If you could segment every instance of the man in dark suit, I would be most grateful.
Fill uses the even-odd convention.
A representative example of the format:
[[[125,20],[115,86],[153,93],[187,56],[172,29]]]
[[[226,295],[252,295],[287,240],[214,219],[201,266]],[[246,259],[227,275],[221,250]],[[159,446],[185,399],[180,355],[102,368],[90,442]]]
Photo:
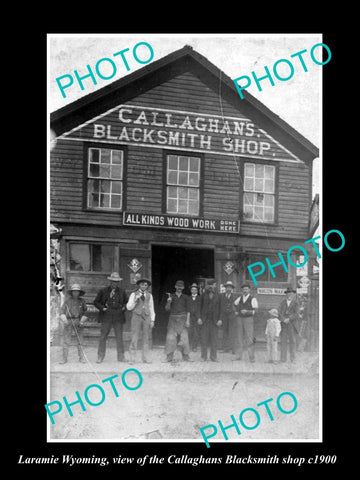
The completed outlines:
[[[201,335],[201,357],[202,361],[207,361],[208,348],[210,348],[210,360],[216,362],[217,362],[217,343],[218,327],[221,326],[220,313],[220,298],[216,290],[216,280],[207,280],[206,284],[207,286],[205,291],[201,297],[201,318],[199,318],[198,322],[201,326],[200,337]]]
[[[98,356],[97,363],[101,363],[104,359],[106,350],[106,341],[112,327],[114,328],[116,340],[117,356],[118,361],[124,361],[123,330],[123,323],[125,323],[125,317],[124,313],[128,299],[125,291],[119,287],[120,280],[122,280],[117,272],[113,272],[107,279],[110,280],[110,285],[100,290],[97,295],[94,301],[94,305],[99,311],[98,320],[101,324],[100,337],[98,349]]]
[[[279,319],[281,323],[280,342],[280,360],[285,363],[287,359],[287,344],[289,344],[290,359],[291,363],[295,361],[295,340],[297,332],[297,324],[299,317],[299,304],[296,297],[296,290],[288,287],[285,292],[286,297],[280,304],[278,309],[279,315]]]
[[[197,284],[193,283],[190,288],[189,304],[190,318],[189,339],[190,349],[195,352],[200,342],[200,326],[198,323],[198,319],[200,318],[201,310],[201,297],[198,292],[199,288]]]
[[[234,295],[233,291],[235,287],[231,281],[227,281],[224,286],[226,291],[220,295],[220,319],[222,322],[222,329],[223,333],[222,344],[222,349],[226,352],[231,350],[233,354],[235,352],[235,341],[236,337],[235,326],[235,312],[234,301],[236,300],[236,296]]]

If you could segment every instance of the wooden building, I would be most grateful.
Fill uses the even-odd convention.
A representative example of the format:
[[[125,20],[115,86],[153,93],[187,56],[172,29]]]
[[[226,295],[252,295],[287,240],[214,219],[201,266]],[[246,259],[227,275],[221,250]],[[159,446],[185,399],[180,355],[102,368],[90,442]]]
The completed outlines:
[[[87,303],[91,304],[98,289],[107,284],[106,277],[113,271],[118,271],[128,292],[132,291],[139,274],[151,278],[157,318],[153,339],[163,341],[167,322],[162,306],[167,292],[172,291],[176,279],[183,279],[186,285],[214,276],[220,285],[231,279],[238,289],[249,278],[246,266],[269,257],[278,262],[278,254],[309,239],[309,213],[312,202],[312,163],[319,149],[248,93],[242,101],[231,79],[190,47],[185,47],[131,74],[52,113],[50,125],[56,136],[50,162],[50,219],[62,232],[60,240],[61,270],[67,286],[77,281],[85,289]],[[262,314],[272,306],[277,306],[287,285],[296,285],[296,269],[289,265],[289,273],[277,266],[275,280],[268,270],[258,279],[260,284],[252,289],[260,304],[257,326],[260,337],[263,326]]]

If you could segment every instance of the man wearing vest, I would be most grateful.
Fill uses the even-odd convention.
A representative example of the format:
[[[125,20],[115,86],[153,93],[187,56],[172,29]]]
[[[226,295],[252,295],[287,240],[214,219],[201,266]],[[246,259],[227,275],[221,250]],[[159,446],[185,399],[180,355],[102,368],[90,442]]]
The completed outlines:
[[[139,336],[142,329],[143,346],[142,347],[142,361],[145,363],[151,363],[149,360],[149,349],[151,330],[154,326],[155,318],[154,304],[152,294],[147,290],[151,284],[150,280],[141,277],[136,283],[139,288],[136,292],[131,293],[129,300],[127,304],[127,309],[132,312],[131,323],[131,327],[132,337],[129,349],[130,363],[134,363],[135,359]]]
[[[279,319],[281,323],[280,342],[280,358],[281,362],[286,362],[287,356],[287,345],[289,342],[290,359],[291,363],[295,361],[295,338],[297,333],[296,323],[299,318],[299,304],[296,298],[296,291],[290,287],[285,290],[286,297],[280,304],[278,309],[279,315]]]
[[[258,307],[258,303],[256,299],[250,295],[250,287],[247,283],[242,286],[242,296],[235,300],[234,304],[236,308],[237,338],[238,336],[238,351],[235,360],[241,360],[243,349],[247,350],[251,362],[255,362],[254,315]]]
[[[232,353],[235,353],[235,334],[234,336],[235,328],[235,311],[234,302],[236,298],[233,292],[235,286],[231,281],[227,281],[224,286],[226,291],[220,295],[220,319],[222,322],[223,337],[222,340],[222,347],[223,351],[227,352],[232,350]]]

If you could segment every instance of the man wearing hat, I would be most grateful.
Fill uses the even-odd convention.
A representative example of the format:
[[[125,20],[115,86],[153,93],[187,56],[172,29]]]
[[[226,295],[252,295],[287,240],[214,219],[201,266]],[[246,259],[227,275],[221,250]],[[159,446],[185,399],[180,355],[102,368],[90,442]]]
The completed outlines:
[[[280,342],[280,360],[285,363],[287,359],[287,345],[289,344],[290,359],[291,363],[295,361],[295,337],[297,333],[297,324],[299,317],[299,304],[296,298],[296,290],[289,286],[285,291],[286,297],[280,304],[278,309],[279,315],[279,319],[281,323]]]
[[[216,291],[216,282],[213,278],[206,281],[206,288],[204,293],[201,297],[201,317],[198,322],[201,326],[201,357],[202,361],[207,361],[208,350],[210,347],[210,360],[216,362],[217,362],[217,345],[218,329],[221,325],[220,314],[220,298]]]
[[[255,349],[254,326],[254,315],[258,307],[257,299],[250,294],[251,289],[249,284],[242,284],[242,295],[235,300],[234,304],[236,308],[237,337],[238,345],[238,351],[235,360],[241,360],[244,347],[248,352],[250,362],[255,362]]]
[[[188,329],[190,325],[190,318],[189,297],[183,293],[184,287],[184,283],[181,279],[175,282],[175,294],[168,294],[165,310],[170,313],[167,331],[165,350],[166,356],[165,362],[171,362],[173,359],[174,353],[177,347],[177,339],[180,335],[180,340],[179,344],[182,348],[182,356],[185,361],[191,361],[189,355],[190,351],[188,335]]]
[[[225,289],[225,292],[220,294],[220,319],[222,322],[222,329],[223,333],[222,342],[222,349],[226,352],[232,350],[232,353],[235,353],[235,326],[235,311],[234,302],[236,298],[233,292],[235,286],[231,281],[227,281],[224,285]]]
[[[63,358],[60,363],[65,364],[68,360],[68,353],[71,342],[72,333],[74,332],[75,334],[80,362],[84,363],[85,359],[83,349],[83,323],[88,319],[84,314],[87,310],[87,306],[85,301],[82,297],[85,293],[81,288],[79,284],[73,284],[67,293],[68,293],[68,297],[61,306],[60,313],[60,318],[64,326],[63,335],[63,340],[62,344],[63,348]]]
[[[132,339],[129,347],[130,363],[134,363],[140,331],[142,330],[143,345],[142,350],[142,359],[144,363],[149,363],[149,347],[151,330],[154,326],[155,318],[154,304],[152,294],[148,291],[151,281],[145,278],[140,278],[136,283],[138,286],[138,290],[131,293],[129,300],[127,303],[127,309],[132,312],[131,321],[131,325]]]
[[[124,361],[123,330],[123,323],[125,323],[125,317],[124,313],[128,299],[125,291],[119,287],[119,285],[122,279],[117,272],[113,272],[107,279],[111,282],[109,285],[99,291],[94,301],[95,307],[99,310],[98,321],[101,325],[100,336],[98,350],[98,356],[97,363],[101,363],[104,359],[106,350],[106,341],[112,327],[114,328],[116,340],[117,356],[118,361]]]
[[[200,318],[201,308],[201,297],[199,294],[199,288],[197,284],[193,283],[190,288],[190,292],[191,294],[189,298],[190,319],[189,338],[189,342],[191,350],[195,352],[200,342],[200,326],[198,323],[198,319]]]
[[[279,337],[281,330],[281,326],[280,322],[278,318],[279,314],[277,309],[274,308],[269,310],[270,317],[268,318],[266,327],[265,332],[267,343],[268,362],[277,364],[278,360],[278,348],[277,350]]]

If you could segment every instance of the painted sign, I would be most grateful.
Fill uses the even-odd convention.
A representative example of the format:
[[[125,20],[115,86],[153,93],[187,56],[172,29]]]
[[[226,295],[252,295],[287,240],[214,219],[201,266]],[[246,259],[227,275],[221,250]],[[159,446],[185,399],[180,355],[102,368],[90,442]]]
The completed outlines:
[[[257,288],[257,294],[270,295],[281,295],[285,294],[285,292],[286,288]]]
[[[120,105],[62,135],[61,138],[74,140],[116,144],[129,144],[141,146],[162,148],[167,147],[175,150],[205,152],[226,155],[234,155],[279,161],[301,162],[298,158],[262,129],[257,126],[249,118],[223,116],[192,112],[131,105]]]
[[[237,220],[213,219],[209,219],[197,217],[166,215],[148,214],[128,212],[123,212],[123,224],[131,226],[164,228],[186,230],[205,231],[227,233],[239,233],[240,222]]]

